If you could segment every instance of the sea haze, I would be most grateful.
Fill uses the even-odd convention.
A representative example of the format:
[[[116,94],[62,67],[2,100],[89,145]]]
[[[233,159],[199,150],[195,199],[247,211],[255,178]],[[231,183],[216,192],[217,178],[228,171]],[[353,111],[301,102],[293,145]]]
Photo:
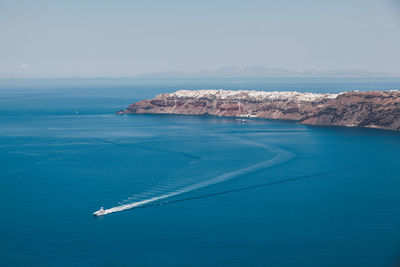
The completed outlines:
[[[224,118],[204,116],[154,115],[114,115],[115,111],[126,108],[130,103],[162,93],[183,89],[220,89],[289,90],[336,93],[347,90],[385,90],[400,89],[400,79],[278,79],[266,78],[158,79],[44,79],[0,80],[0,211],[0,266],[7,266],[215,266],[222,265],[255,266],[372,266],[395,266],[400,257],[400,179],[400,133],[370,129],[314,127],[283,121]],[[93,217],[92,213],[100,208],[110,209],[156,198],[134,209],[119,209],[103,217]]]

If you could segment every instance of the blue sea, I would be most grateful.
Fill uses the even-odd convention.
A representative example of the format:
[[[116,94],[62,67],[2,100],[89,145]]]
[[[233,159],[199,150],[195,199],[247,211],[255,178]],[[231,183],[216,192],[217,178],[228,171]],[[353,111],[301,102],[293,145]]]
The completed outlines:
[[[0,266],[280,266],[284,267],[395,266],[400,262],[400,133],[370,129],[306,126],[293,122],[255,119],[243,120],[205,116],[151,115],[115,115],[114,112],[136,101],[179,89],[218,89],[291,90],[314,92],[338,92],[348,90],[381,90],[400,89],[400,79],[251,79],[247,78],[205,79],[12,79],[0,81]],[[96,218],[91,214],[101,207],[118,211]],[[123,208],[144,201],[135,208]]]

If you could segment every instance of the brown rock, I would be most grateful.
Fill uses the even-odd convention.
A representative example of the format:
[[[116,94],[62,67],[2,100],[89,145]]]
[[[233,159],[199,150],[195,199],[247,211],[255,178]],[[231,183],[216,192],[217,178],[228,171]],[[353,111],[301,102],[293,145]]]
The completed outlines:
[[[347,92],[339,94],[320,94],[289,92],[236,91],[220,90],[201,90],[197,91],[181,90],[174,93],[157,95],[154,99],[144,100],[132,104],[122,113],[147,113],[170,114],[214,115],[219,116],[265,118],[272,119],[295,120],[303,124],[316,125],[353,126],[385,129],[392,130],[400,130],[400,91],[370,92]]]

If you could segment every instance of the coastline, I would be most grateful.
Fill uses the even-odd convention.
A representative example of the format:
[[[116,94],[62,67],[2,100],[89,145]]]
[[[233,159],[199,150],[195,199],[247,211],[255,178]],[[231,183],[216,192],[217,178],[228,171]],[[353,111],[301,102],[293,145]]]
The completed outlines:
[[[272,119],[294,121],[307,125],[332,126],[359,127],[400,131],[400,91],[396,90],[386,91],[345,92],[334,94],[301,93],[293,91],[285,92],[238,90],[240,91],[222,90],[179,90],[172,93],[161,94],[151,99],[144,100],[131,104],[124,110],[117,111],[116,114],[170,114],[193,115],[213,115],[221,117],[252,118]]]

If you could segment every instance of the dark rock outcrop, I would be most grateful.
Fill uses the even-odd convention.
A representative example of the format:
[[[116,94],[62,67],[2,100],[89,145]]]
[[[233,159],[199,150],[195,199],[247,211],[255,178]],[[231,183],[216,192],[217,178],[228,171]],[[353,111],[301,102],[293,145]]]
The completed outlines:
[[[124,112],[129,113],[185,114],[200,115],[209,115],[239,117],[247,117],[290,120],[298,121],[303,124],[316,125],[351,126],[375,128],[394,130],[400,130],[400,91],[370,92],[348,92],[337,94],[315,94],[309,93],[287,92],[241,91],[215,90],[201,90],[195,91],[181,90],[174,93],[157,95],[154,99],[140,101],[129,106]]]

